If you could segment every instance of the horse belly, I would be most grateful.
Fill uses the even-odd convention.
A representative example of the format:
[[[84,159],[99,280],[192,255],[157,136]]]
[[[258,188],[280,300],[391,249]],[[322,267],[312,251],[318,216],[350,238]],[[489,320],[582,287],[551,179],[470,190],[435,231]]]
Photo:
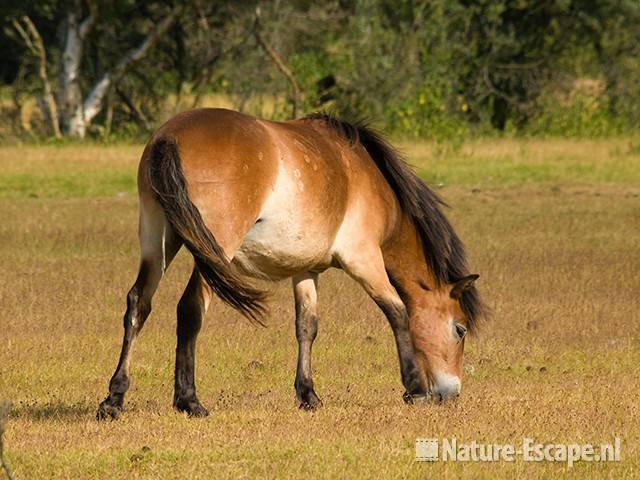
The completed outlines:
[[[267,200],[258,220],[246,235],[242,244],[233,257],[233,263],[246,274],[254,277],[275,280],[285,278],[308,270],[321,271],[331,266],[332,257],[331,248],[344,210],[334,202],[341,195],[331,195],[330,191],[320,181],[320,185],[294,167],[286,168],[282,163],[275,188]]]
[[[244,239],[243,243],[233,257],[233,263],[249,276],[272,280],[276,280],[289,277],[303,271],[312,270],[323,270],[331,264],[331,256],[329,252],[330,245],[318,238],[304,232],[300,227],[282,218],[266,217],[257,222]]]

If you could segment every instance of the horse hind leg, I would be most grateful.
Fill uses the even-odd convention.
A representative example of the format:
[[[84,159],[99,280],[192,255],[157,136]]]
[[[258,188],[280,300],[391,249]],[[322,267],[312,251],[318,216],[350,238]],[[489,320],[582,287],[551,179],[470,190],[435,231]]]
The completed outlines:
[[[193,271],[187,286],[178,304],[177,311],[177,339],[175,373],[174,408],[179,411],[185,412],[190,416],[199,417],[208,416],[208,410],[202,406],[196,395],[195,376],[195,357],[196,339],[201,327],[203,318],[211,300],[212,294],[210,287],[204,281],[196,265]]]
[[[136,281],[127,294],[127,307],[123,322],[124,326],[124,334],[120,356],[116,369],[109,383],[109,393],[106,399],[100,403],[97,413],[97,419],[117,418],[122,411],[125,395],[130,385],[130,364],[133,345],[147,318],[151,311],[151,300],[166,269],[181,246],[181,241],[173,232],[159,206],[154,202],[150,202],[146,205],[141,201],[140,228],[141,261]]]
[[[296,336],[298,344],[298,358],[295,382],[296,397],[300,403],[300,408],[307,410],[313,410],[320,406],[321,402],[314,390],[311,366],[311,354],[312,346],[317,334],[318,315],[317,310],[317,285],[318,275],[307,273],[293,278],[293,286],[296,309]]]

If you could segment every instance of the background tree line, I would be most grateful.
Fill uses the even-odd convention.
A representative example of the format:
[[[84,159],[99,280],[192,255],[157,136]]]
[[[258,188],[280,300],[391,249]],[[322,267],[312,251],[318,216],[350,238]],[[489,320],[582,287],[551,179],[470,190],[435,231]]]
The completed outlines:
[[[366,117],[391,133],[434,138],[501,132],[598,135],[633,131],[640,119],[640,3],[636,0],[312,0],[262,1],[43,0],[35,2],[2,0],[0,10],[3,26],[0,36],[0,137],[18,137],[138,137],[175,112],[196,106],[222,104],[255,114],[281,119],[324,108],[349,118]]]

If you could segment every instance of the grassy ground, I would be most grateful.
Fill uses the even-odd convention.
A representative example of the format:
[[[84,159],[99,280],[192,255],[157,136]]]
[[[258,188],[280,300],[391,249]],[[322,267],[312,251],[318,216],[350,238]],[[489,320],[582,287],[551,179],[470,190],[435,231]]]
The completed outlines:
[[[407,156],[453,207],[449,214],[466,243],[484,295],[496,312],[480,336],[468,342],[462,397],[455,403],[414,408],[404,405],[391,333],[382,316],[360,290],[340,272],[330,271],[321,277],[321,322],[314,357],[317,390],[326,405],[315,414],[297,410],[293,392],[295,353],[292,299],[286,282],[274,286],[268,329],[254,327],[217,302],[209,313],[199,341],[197,372],[200,398],[212,413],[207,419],[192,420],[171,411],[175,305],[189,275],[190,259],[181,251],[155,297],[154,310],[135,349],[132,384],[125,414],[118,422],[97,423],[93,418],[119,354],[124,296],[134,278],[137,265],[135,166],[141,146],[0,148],[0,253],[3,274],[0,279],[0,397],[14,402],[5,437],[5,448],[17,478],[211,478],[300,477],[377,478],[540,477],[637,478],[640,474],[639,339],[640,239],[640,150],[632,141],[502,141],[473,142],[453,151],[424,144],[403,144]],[[414,459],[415,437],[456,438],[461,442],[520,443],[525,436],[542,442],[603,443],[622,437],[621,463],[578,462],[570,471],[564,463],[417,463]]]

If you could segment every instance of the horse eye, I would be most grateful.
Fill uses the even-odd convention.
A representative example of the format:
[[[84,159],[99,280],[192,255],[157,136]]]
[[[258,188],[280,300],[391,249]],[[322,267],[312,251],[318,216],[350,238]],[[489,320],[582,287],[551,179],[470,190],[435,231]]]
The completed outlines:
[[[460,324],[456,323],[455,325],[455,329],[456,333],[460,340],[462,340],[464,337],[467,331],[467,328]]]

